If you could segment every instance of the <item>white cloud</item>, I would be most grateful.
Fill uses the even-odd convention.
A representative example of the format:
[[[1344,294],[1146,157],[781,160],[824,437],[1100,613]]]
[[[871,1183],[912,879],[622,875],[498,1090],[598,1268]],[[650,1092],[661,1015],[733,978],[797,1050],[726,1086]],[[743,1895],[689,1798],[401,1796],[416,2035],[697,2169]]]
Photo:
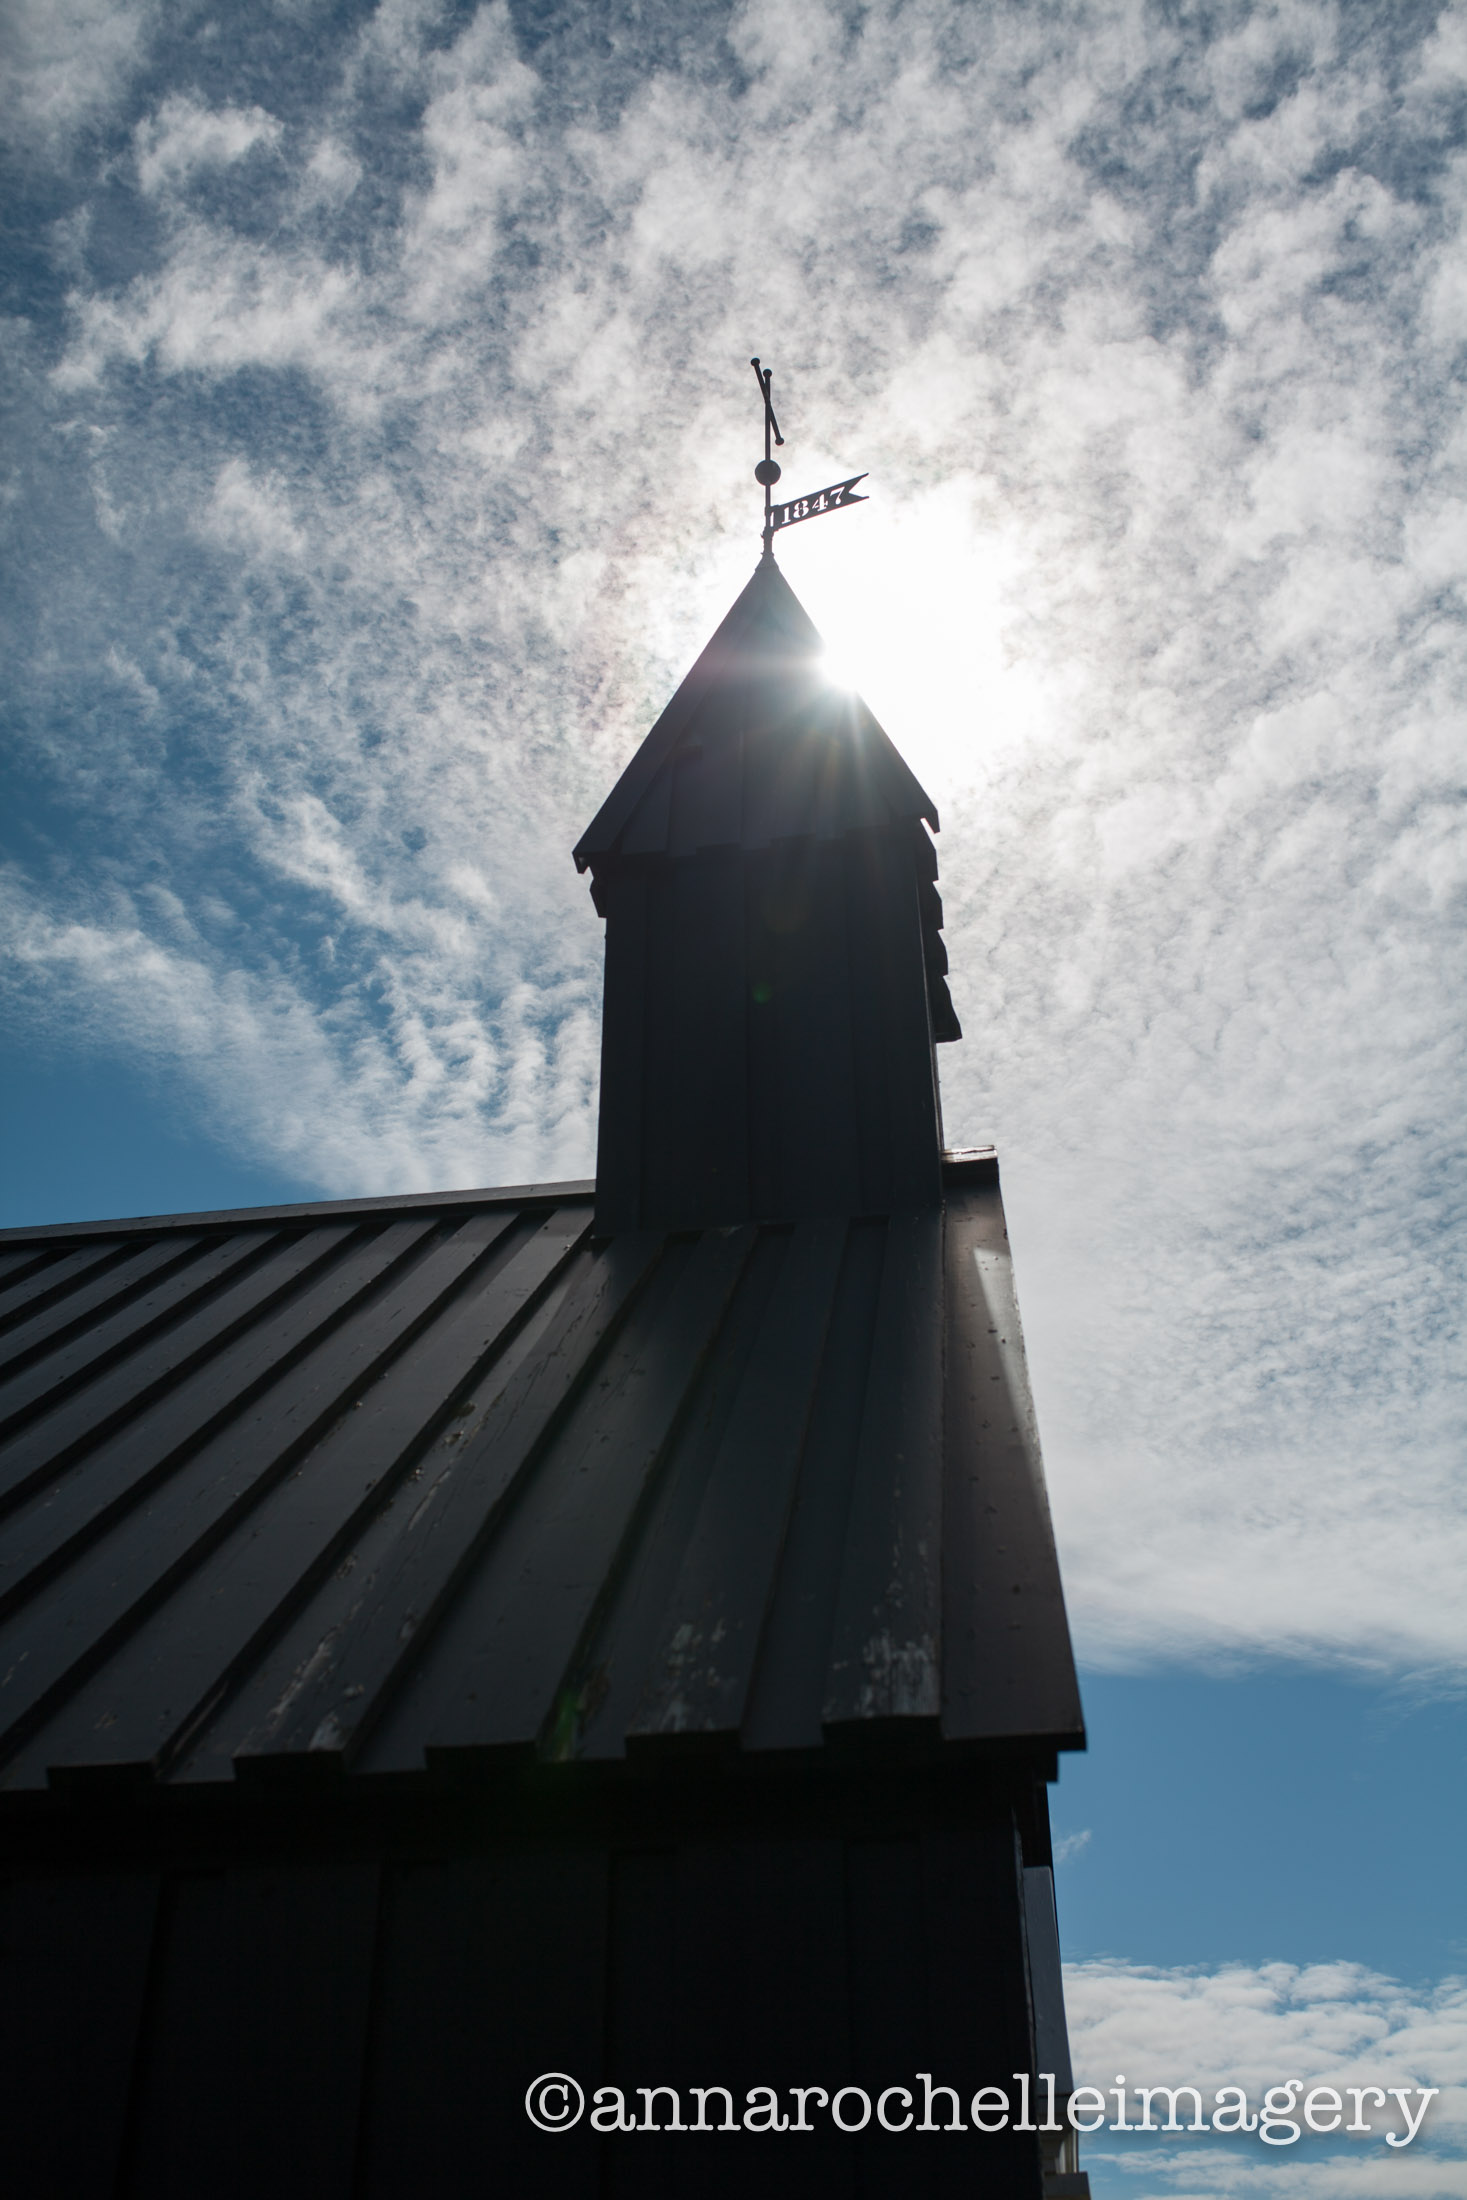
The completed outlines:
[[[119,5],[116,0],[10,0],[0,35],[0,120],[9,132],[39,141],[55,154],[64,156],[74,135],[123,96],[144,49],[145,35],[155,11],[145,5]]]
[[[165,99],[158,111],[138,125],[134,135],[139,182],[149,196],[180,186],[202,168],[233,165],[260,146],[277,147],[282,134],[282,124],[258,106],[209,110],[188,97],[175,95]]]
[[[219,470],[212,497],[202,520],[204,531],[230,547],[240,549],[248,556],[300,558],[306,547],[305,538],[292,517],[288,494],[277,482],[257,480],[245,459],[234,458]]]
[[[328,136],[321,140],[306,163],[301,179],[302,196],[307,202],[314,201],[339,206],[349,199],[360,183],[363,174],[362,163],[336,140]]]
[[[592,1004],[573,986],[551,994],[522,983],[488,1012],[465,1013],[458,998],[428,999],[409,968],[378,965],[383,1012],[374,1018],[366,1001],[345,999],[327,1016],[288,972],[233,969],[190,925],[174,896],[142,895],[142,907],[115,905],[91,922],[55,922],[12,880],[3,881],[0,912],[7,952],[1,989],[19,1026],[55,1035],[80,1028],[93,1045],[169,1068],[226,1146],[237,1142],[284,1172],[344,1196],[367,1187],[409,1191],[571,1176],[583,1166],[587,1110],[596,1072],[597,1037]],[[211,931],[232,930],[237,914],[226,905],[208,911]]]
[[[1458,1979],[1415,1989],[1352,1964],[1231,1966],[1215,1971],[1157,1968],[1101,1959],[1066,1967],[1066,1997],[1076,2082],[1106,2089],[1125,2078],[1129,2122],[1140,2120],[1134,2087],[1197,2085],[1207,2115],[1220,2086],[1240,2087],[1256,2111],[1265,2089],[1290,2079],[1335,2088],[1376,2085],[1389,2096],[1384,2104],[1366,2103],[1372,2135],[1312,2142],[1312,2155],[1243,2136],[1224,2141],[1213,2135],[1183,2142],[1170,2135],[1125,2135],[1107,2129],[1082,2142],[1082,2159],[1107,2175],[1106,2188],[1164,2200],[1214,2194],[1317,2200],[1340,2193],[1350,2200],[1461,2200],[1467,2184],[1467,1985]],[[1438,2088],[1410,2147],[1387,2147],[1384,2132],[1405,2133],[1391,2088]],[[1168,2113],[1163,2102],[1152,2113],[1157,2122]]]
[[[354,405],[371,403],[379,370],[371,348],[354,340],[355,301],[350,277],[308,255],[295,263],[263,250],[230,243],[202,225],[190,223],[164,274],[136,285],[122,307],[106,294],[79,301],[80,336],[56,370],[57,385],[67,393],[96,383],[110,361],[153,362],[167,374],[228,374],[244,367],[299,368],[329,378],[336,392]]]

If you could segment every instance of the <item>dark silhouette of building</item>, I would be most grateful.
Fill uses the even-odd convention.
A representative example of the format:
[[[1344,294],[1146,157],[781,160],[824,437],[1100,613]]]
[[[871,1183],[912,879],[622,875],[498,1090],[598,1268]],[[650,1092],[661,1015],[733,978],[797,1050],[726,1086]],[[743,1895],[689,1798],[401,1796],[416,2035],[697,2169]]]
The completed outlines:
[[[933,1043],[959,1036],[945,981],[931,804],[866,708],[822,679],[815,631],[768,555],[576,849],[608,931],[597,1181],[0,1233],[0,1659],[4,2152],[16,2192],[427,2200],[462,2194],[1062,2194],[1086,2187],[1043,2120],[1044,2073],[1069,2093],[1045,1786],[1083,1734],[992,1154],[943,1155]],[[553,2135],[526,2114],[526,2088],[547,2072],[578,2081],[588,2112]],[[993,2085],[1010,2098],[1004,2129],[974,2129],[974,2094]]]

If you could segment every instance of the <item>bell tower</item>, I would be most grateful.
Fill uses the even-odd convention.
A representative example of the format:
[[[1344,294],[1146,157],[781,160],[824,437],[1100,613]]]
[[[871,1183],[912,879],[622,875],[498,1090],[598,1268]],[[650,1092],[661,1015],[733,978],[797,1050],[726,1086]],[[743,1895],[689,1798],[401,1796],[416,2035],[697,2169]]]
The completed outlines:
[[[598,1233],[636,1227],[670,1230],[934,1207],[941,1201],[941,1128],[933,1044],[961,1036],[946,984],[935,849],[936,809],[865,704],[827,677],[820,637],[767,548],[760,564],[574,851],[607,926],[597,1201]]]

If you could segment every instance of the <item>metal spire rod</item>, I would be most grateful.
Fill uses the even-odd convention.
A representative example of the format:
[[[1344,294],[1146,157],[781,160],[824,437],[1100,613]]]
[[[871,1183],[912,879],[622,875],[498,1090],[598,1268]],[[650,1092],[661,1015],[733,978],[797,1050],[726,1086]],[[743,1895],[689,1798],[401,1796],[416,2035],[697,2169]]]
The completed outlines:
[[[772,558],[772,536],[782,528],[868,499],[856,493],[857,484],[868,476],[863,473],[776,507],[771,500],[771,489],[781,478],[782,469],[772,455],[772,446],[785,443],[772,407],[772,370],[763,368],[757,355],[751,361],[763,399],[765,444],[764,458],[754,468],[755,479],[764,489],[763,555]]]
[[[772,555],[772,537],[771,490],[781,477],[782,470],[772,456],[771,442],[782,446],[784,441],[773,411],[771,390],[773,370],[761,368],[760,359],[756,356],[750,360],[763,398],[765,447],[763,460],[755,467],[755,479],[763,486],[765,507],[763,537],[764,555]]]

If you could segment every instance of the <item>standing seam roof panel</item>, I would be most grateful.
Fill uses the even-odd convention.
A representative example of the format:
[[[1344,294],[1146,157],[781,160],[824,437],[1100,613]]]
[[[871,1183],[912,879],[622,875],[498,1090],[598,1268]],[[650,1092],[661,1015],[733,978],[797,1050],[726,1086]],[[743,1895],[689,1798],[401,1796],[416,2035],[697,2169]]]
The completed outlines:
[[[938,1213],[586,1243],[590,1201],[361,1211],[291,1233],[286,1218],[206,1232],[131,1232],[122,1259],[141,1306],[159,1276],[245,1269],[171,1326],[116,1332],[104,1375],[87,1384],[106,1426],[94,1442],[74,1414],[46,1415],[25,1433],[32,1447],[55,1429],[60,1469],[28,1452],[40,1494],[14,1503],[0,1534],[6,1578],[0,1693],[10,1789],[134,1768],[168,1779],[294,1777],[312,1767],[401,1772],[510,1750],[603,1763],[715,1741],[738,1751],[821,1747],[821,1733],[927,1733],[933,1744],[1078,1744],[1082,1729],[1016,1324],[997,1183],[968,1166]],[[84,1340],[95,1266],[68,1268],[75,1326],[55,1299],[57,1333]],[[128,1312],[126,1277],[91,1310],[106,1323]],[[52,1275],[71,1257],[58,1233]]]

